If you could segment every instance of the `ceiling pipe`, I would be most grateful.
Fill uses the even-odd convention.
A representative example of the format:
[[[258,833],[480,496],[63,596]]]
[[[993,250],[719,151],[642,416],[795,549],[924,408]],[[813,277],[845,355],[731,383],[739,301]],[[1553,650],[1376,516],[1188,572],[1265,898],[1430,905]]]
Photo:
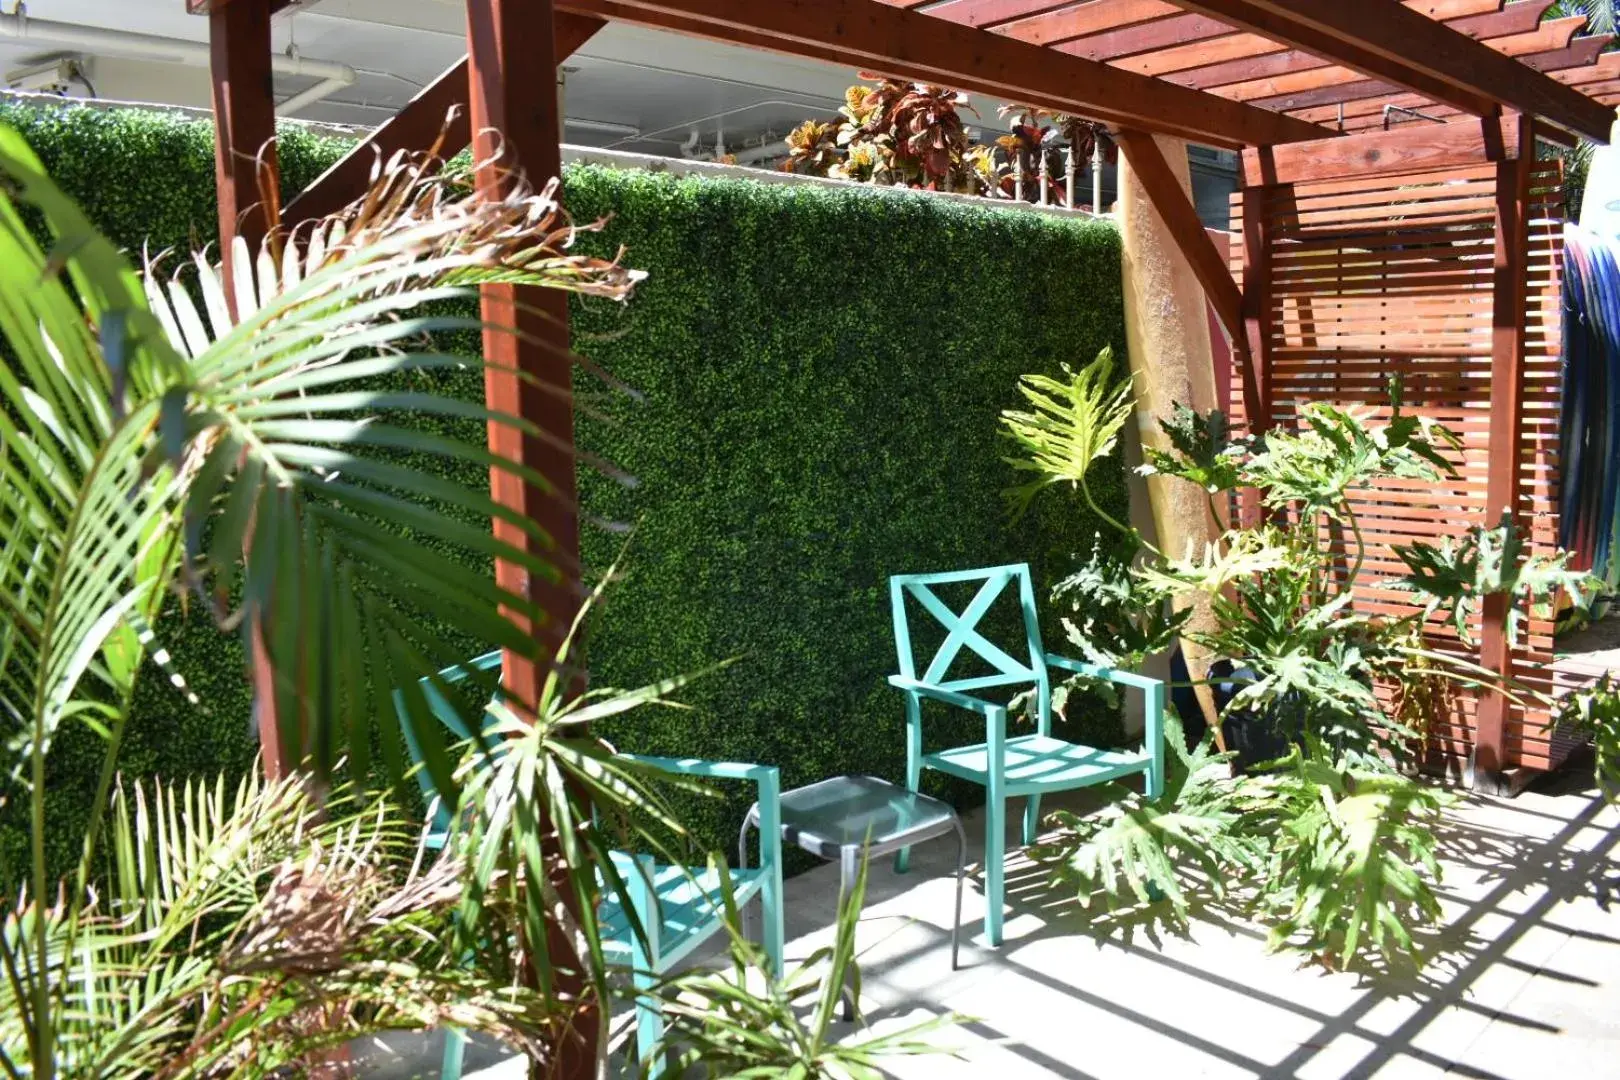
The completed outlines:
[[[32,18],[27,15],[23,5],[19,4],[13,13],[0,14],[0,40],[22,41],[46,46],[71,48],[93,54],[117,56],[205,68],[210,64],[209,46],[202,42]],[[275,108],[278,115],[287,115],[356,82],[357,74],[349,65],[274,52],[271,57],[271,69],[278,74],[311,77],[321,80],[314,85],[289,97]]]

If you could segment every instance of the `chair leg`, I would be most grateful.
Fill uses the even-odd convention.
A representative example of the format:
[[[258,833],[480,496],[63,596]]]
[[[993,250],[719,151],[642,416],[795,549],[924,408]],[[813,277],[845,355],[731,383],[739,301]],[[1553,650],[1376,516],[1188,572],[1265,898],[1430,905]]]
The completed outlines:
[[[967,841],[965,831],[959,818],[954,823],[958,846],[955,913],[951,934],[952,958],[952,971],[959,967],[959,945],[966,864]]]
[[[441,1080],[461,1080],[467,1036],[460,1028],[446,1028],[441,1070]]]
[[[631,977],[638,994],[636,1001],[637,1051],[645,1065],[645,1076],[650,1080],[656,1080],[666,1069],[666,1057],[661,1051],[656,1059],[649,1056],[663,1038],[664,1028],[661,1006],[651,994],[651,989],[656,985],[657,977],[649,972],[635,971]]]
[[[998,707],[987,712],[987,769],[986,782],[987,833],[984,858],[986,907],[985,928],[987,943],[992,947],[999,947],[1002,942],[1006,824],[1006,710]]]
[[[984,923],[987,945],[998,948],[1002,943],[1006,812],[1005,798],[994,798],[987,803],[986,839],[984,861],[984,889],[986,904]]]
[[[1022,838],[1023,845],[1028,846],[1035,843],[1039,830],[1040,808],[1041,797],[1036,793],[1028,796],[1023,819]]]
[[[843,848],[840,854],[840,892],[839,899],[840,911],[848,899],[857,879],[859,869],[858,864],[860,849],[851,845]],[[854,1022],[858,1006],[853,988],[847,980],[841,990],[841,1009],[845,1021]]]
[[[920,701],[916,695],[907,693],[906,700],[907,724],[906,728],[907,746],[906,781],[907,790],[912,793],[919,792],[922,766],[922,738]],[[894,870],[898,875],[909,872],[910,845],[899,849],[895,855]]]
[[[753,810],[745,817],[739,831],[737,865],[737,870],[746,870],[748,863],[747,834],[753,823]],[[740,916],[741,920],[740,930],[744,938],[750,941],[754,941],[754,935],[752,922],[753,902],[749,901],[741,906]],[[766,898],[762,895],[762,907],[766,902]]]

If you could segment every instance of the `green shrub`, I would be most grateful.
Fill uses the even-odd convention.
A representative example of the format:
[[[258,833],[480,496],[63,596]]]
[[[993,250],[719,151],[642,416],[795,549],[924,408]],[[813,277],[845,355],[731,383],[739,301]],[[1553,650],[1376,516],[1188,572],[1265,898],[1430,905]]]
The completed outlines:
[[[779,763],[789,786],[847,771],[899,778],[903,761],[901,700],[882,681],[895,665],[887,589],[889,574],[1029,560],[1043,598],[1100,526],[1074,495],[1055,493],[1010,524],[1003,490],[1016,481],[996,435],[999,411],[1014,404],[1018,377],[1124,347],[1118,236],[1110,224],[996,209],[903,192],[676,177],[581,166],[567,172],[569,208],[580,221],[613,215],[605,230],[581,241],[606,252],[624,244],[630,263],[651,273],[630,305],[576,304],[576,348],[639,392],[639,400],[612,394],[582,373],[579,443],[635,475],[634,489],[581,470],[586,514],[633,525],[623,582],[611,591],[589,639],[593,683],[628,687],[740,655],[740,662],[683,693],[693,709],[641,713],[607,731],[622,748]],[[184,246],[215,236],[210,125],[163,112],[0,108],[0,121],[17,126],[96,224],[130,248]],[[248,766],[254,745],[240,646],[194,607],[159,629],[208,711],[188,707],[161,677],[145,680],[122,758],[125,773],[176,778]],[[73,850],[101,748],[80,732],[53,754],[51,846],[60,866]],[[283,189],[294,192],[343,151],[343,142],[296,130],[282,134]],[[704,842],[729,849],[741,806],[707,801],[685,809]],[[1104,510],[1123,517],[1127,500],[1121,464],[1112,459],[1093,476],[1092,493]],[[587,528],[585,560],[599,571],[621,552],[624,536]],[[27,826],[0,810],[0,879],[20,854]],[[974,738],[974,717],[939,714],[928,730],[942,741]],[[1118,717],[1097,707],[1073,721],[1106,742]],[[482,395],[481,376],[472,371],[442,376],[464,394]]]

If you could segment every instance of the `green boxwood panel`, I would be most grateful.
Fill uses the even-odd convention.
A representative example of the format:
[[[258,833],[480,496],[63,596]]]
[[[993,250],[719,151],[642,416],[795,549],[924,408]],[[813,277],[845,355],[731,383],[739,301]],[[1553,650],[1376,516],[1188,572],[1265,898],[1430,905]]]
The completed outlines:
[[[903,763],[901,699],[882,682],[895,663],[887,594],[889,574],[1030,560],[1043,590],[1100,527],[1073,495],[1055,491],[1021,521],[1009,522],[1001,492],[1014,478],[996,434],[998,412],[1014,403],[1017,376],[1085,362],[1105,344],[1124,350],[1118,235],[1110,224],[1008,211],[900,192],[693,178],[585,166],[567,172],[568,205],[578,220],[610,219],[580,243],[603,254],[625,246],[628,262],[651,273],[630,305],[575,301],[575,348],[639,391],[638,400],[611,393],[593,377],[580,374],[580,444],[637,476],[633,489],[586,471],[582,499],[589,516],[634,526],[632,537],[588,528],[586,562],[598,572],[623,553],[624,574],[590,628],[592,684],[627,687],[737,659],[681,693],[691,708],[645,710],[614,722],[606,733],[624,749],[775,762],[790,786],[845,771],[899,778]],[[0,107],[0,120],[22,130],[63,185],[109,235],[132,250],[183,247],[215,237],[211,127],[175,113]],[[125,775],[181,776],[247,767],[254,745],[240,645],[197,612],[175,610],[160,632],[207,706],[190,708],[158,677],[144,681],[122,757]],[[52,760],[50,845],[58,866],[70,861],[101,749],[87,732],[65,736]],[[292,128],[281,135],[285,192],[294,192],[342,152],[344,142]],[[684,800],[681,811],[707,845],[729,848],[746,795],[738,790],[719,800]],[[0,877],[22,857],[27,827],[16,799],[0,811]],[[929,713],[930,739],[978,738],[974,718]],[[1125,513],[1124,471],[1113,461],[1094,488],[1106,508]],[[1118,717],[1092,707],[1074,720],[1088,738],[1110,740]],[[441,388],[479,397],[482,377],[475,370],[440,377]]]
[[[735,758],[779,764],[789,787],[841,772],[903,777],[902,700],[883,680],[896,669],[887,580],[893,574],[1030,560],[1042,585],[1067,568],[1099,526],[1074,495],[1054,492],[1018,523],[1009,523],[1002,491],[1015,479],[996,429],[1021,374],[1087,360],[1106,344],[1124,349],[1118,235],[1109,224],[995,210],[909,193],[691,178],[584,167],[567,175],[568,206],[580,221],[612,214],[606,229],[585,242],[605,254],[624,244],[630,262],[651,274],[627,308],[593,301],[576,305],[577,348],[646,396],[638,407],[613,407],[613,423],[581,419],[581,442],[639,478],[632,491],[586,476],[583,504],[596,514],[634,524],[623,583],[612,592],[589,638],[593,679],[622,687],[740,657],[736,665],[683,691],[693,711],[648,711],[623,717],[608,730],[619,744],[650,752]],[[737,803],[689,807],[687,816],[711,844],[733,834]],[[977,717],[941,713],[929,718],[931,739],[983,739]],[[1123,473],[1115,463],[1098,488],[1105,505],[1124,511]],[[590,566],[608,563],[620,540],[596,533],[585,544]]]

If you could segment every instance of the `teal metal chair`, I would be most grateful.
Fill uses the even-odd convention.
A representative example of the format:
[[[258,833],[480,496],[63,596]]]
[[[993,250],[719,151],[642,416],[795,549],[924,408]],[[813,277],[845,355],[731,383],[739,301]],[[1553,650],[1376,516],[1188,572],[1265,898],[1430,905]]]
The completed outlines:
[[[717,873],[706,868],[699,870],[657,863],[650,856],[616,852],[611,854],[645,938],[635,933],[630,915],[617,895],[605,895],[598,912],[604,955],[609,964],[627,969],[636,992],[637,1044],[643,1054],[662,1038],[663,1020],[659,1001],[649,992],[668,973],[723,928],[724,905]],[[761,899],[763,944],[772,973],[781,974],[785,934],[780,816],[780,774],[775,766],[623,754],[625,758],[682,776],[752,782],[756,787],[761,818],[759,866],[730,870],[736,902],[741,908],[757,896]],[[475,736],[437,686],[425,678],[419,684],[435,717],[459,740],[472,741]],[[429,846],[443,846],[452,822],[424,768],[416,774],[435,816],[429,835]],[[448,1032],[441,1072],[442,1080],[460,1080],[466,1037],[454,1028]],[[441,679],[452,685],[465,678],[469,671],[493,671],[501,665],[499,651],[482,655],[465,667],[441,671]],[[420,748],[412,734],[402,693],[396,689],[394,701],[412,760],[420,764]],[[662,1074],[662,1061],[649,1065],[649,1078]]]
[[[1163,716],[1166,690],[1162,681],[1048,654],[1043,649],[1028,565],[1019,564],[958,572],[893,576],[890,580],[893,621],[900,672],[887,680],[906,695],[907,788],[917,792],[924,769],[932,769],[985,786],[987,794],[984,888],[986,897],[985,936],[992,947],[1002,942],[1006,813],[1007,799],[1025,797],[1022,842],[1032,844],[1038,830],[1041,794],[1080,788],[1143,772],[1148,795],[1158,797],[1164,784]],[[1132,751],[1103,750],[1052,737],[1051,668],[1102,678],[1144,692],[1146,720],[1143,747]],[[986,722],[985,742],[923,753],[922,701],[936,701],[980,714]],[[1015,588],[1026,639],[1008,652],[985,637],[977,628],[998,599]],[[1009,690],[1027,687],[1036,691],[1037,720],[1035,733],[1008,737],[1006,705],[972,696],[971,691],[990,689]],[[907,599],[914,601],[945,630],[945,639],[919,675]],[[935,587],[964,584],[981,586],[965,608],[956,612],[936,595]],[[991,669],[985,674],[951,677],[951,670],[966,649]],[[896,871],[906,872],[910,848],[896,854]],[[1027,660],[1014,656],[1027,650]]]

